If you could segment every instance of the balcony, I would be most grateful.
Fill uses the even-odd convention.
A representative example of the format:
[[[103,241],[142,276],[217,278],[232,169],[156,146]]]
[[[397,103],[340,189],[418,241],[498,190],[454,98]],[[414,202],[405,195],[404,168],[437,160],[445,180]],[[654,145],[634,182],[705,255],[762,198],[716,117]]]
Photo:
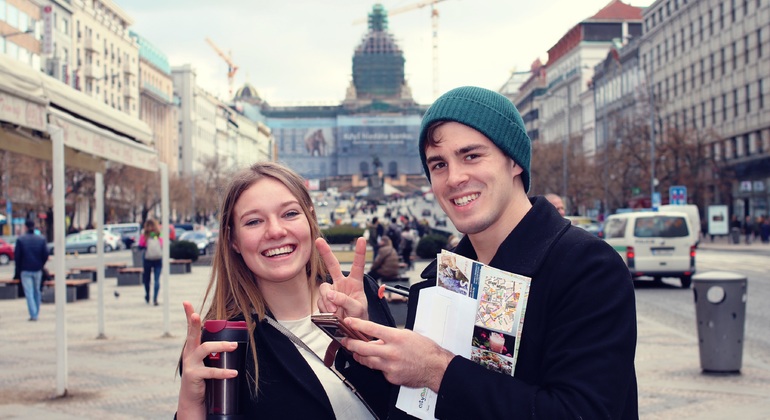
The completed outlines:
[[[97,66],[93,64],[85,64],[83,67],[83,74],[86,79],[99,79],[103,78],[103,73],[101,69]]]
[[[137,70],[134,65],[128,62],[127,62],[123,64],[123,72],[130,75],[135,75],[137,74]]]
[[[123,95],[125,98],[135,100],[137,96],[136,89],[132,88],[128,86],[124,86],[123,89]]]
[[[86,51],[91,53],[98,54],[100,53],[97,43],[93,35],[89,36],[87,34],[84,38],[83,46],[85,50]]]

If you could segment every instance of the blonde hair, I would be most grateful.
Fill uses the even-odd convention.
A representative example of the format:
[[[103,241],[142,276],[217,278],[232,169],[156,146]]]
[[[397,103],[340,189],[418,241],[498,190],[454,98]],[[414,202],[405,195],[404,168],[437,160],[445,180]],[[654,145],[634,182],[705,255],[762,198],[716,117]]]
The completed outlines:
[[[147,219],[144,224],[144,229],[143,233],[145,237],[149,237],[152,233],[158,234],[160,233],[160,229],[159,225],[157,221],[153,219]]]
[[[253,381],[255,394],[258,389],[258,364],[253,332],[257,323],[265,318],[268,308],[257,284],[256,277],[233,247],[234,218],[233,214],[235,205],[242,194],[259,180],[269,178],[277,181],[286,186],[298,202],[309,223],[311,238],[311,254],[306,266],[309,288],[315,287],[326,278],[327,270],[320,255],[314,245],[314,240],[322,235],[314,212],[311,198],[302,178],[292,170],[282,165],[270,162],[260,162],[236,174],[229,183],[222,202],[220,214],[220,227],[212,267],[212,274],[203,299],[203,307],[211,296],[211,305],[202,321],[214,319],[229,320],[242,314],[248,325],[251,349],[255,369]]]

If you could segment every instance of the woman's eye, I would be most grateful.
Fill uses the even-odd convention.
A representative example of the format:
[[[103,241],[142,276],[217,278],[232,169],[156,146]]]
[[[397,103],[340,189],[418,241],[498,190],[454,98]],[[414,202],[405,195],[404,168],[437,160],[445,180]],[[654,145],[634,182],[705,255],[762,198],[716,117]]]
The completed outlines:
[[[299,216],[301,213],[299,211],[293,210],[289,210],[285,215],[285,217],[289,218],[293,218]]]
[[[252,220],[248,220],[245,224],[247,226],[255,226],[261,223],[261,220],[259,219],[250,219]]]

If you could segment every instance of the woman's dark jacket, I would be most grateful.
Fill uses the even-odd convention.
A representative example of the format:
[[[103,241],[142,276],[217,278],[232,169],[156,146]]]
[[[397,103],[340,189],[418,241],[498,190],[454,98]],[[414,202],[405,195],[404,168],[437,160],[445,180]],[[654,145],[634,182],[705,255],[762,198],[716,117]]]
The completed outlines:
[[[287,337],[264,321],[256,325],[255,338],[259,367],[259,392],[255,399],[250,399],[249,381],[241,381],[240,401],[248,401],[245,408],[246,418],[283,419],[335,419],[332,406],[319,380],[298,349]],[[374,371],[357,363],[349,353],[340,348],[335,361],[335,366],[358,390],[380,418],[386,418],[392,385],[387,382],[380,371]],[[370,320],[383,325],[396,326],[393,318],[384,299],[379,299],[377,295],[377,285],[368,275],[364,281]],[[250,350],[247,350],[247,370],[254,372],[254,366]]]
[[[510,377],[487,369],[463,357],[456,356],[447,368],[439,389],[436,414],[440,419],[499,418],[560,419],[638,419],[638,400],[634,361],[636,341],[636,319],[633,283],[626,265],[613,248],[584,230],[572,226],[541,196],[532,200],[533,207],[500,246],[489,265],[532,278],[514,377]],[[407,328],[413,326],[419,289],[436,284],[435,260],[421,275],[428,280],[411,287]],[[454,252],[473,259],[477,256],[468,238],[464,237]]]

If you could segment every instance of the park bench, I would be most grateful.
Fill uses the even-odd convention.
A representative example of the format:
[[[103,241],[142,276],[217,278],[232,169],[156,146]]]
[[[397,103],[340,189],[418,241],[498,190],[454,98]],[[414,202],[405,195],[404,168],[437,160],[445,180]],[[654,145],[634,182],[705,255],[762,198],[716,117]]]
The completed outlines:
[[[93,282],[97,282],[97,271],[96,267],[78,267],[70,269],[67,275],[67,278],[72,279],[87,279]]]
[[[123,262],[124,263],[105,263],[105,278],[117,278],[119,270],[127,267],[128,264]]]
[[[23,296],[23,291],[19,280],[13,279],[0,279],[0,299],[15,299]]]
[[[170,274],[182,274],[191,273],[192,260],[188,259],[171,259],[170,262]]]
[[[142,280],[143,268],[139,267],[133,267],[129,268],[123,268],[118,270],[117,281],[117,285],[119,286],[142,285]]]
[[[65,279],[66,291],[66,302],[71,303],[80,300],[84,300],[89,299],[89,285],[92,281],[89,279]],[[43,290],[41,298],[42,302],[49,303],[55,303],[55,280],[48,280],[43,282],[45,287]]]

